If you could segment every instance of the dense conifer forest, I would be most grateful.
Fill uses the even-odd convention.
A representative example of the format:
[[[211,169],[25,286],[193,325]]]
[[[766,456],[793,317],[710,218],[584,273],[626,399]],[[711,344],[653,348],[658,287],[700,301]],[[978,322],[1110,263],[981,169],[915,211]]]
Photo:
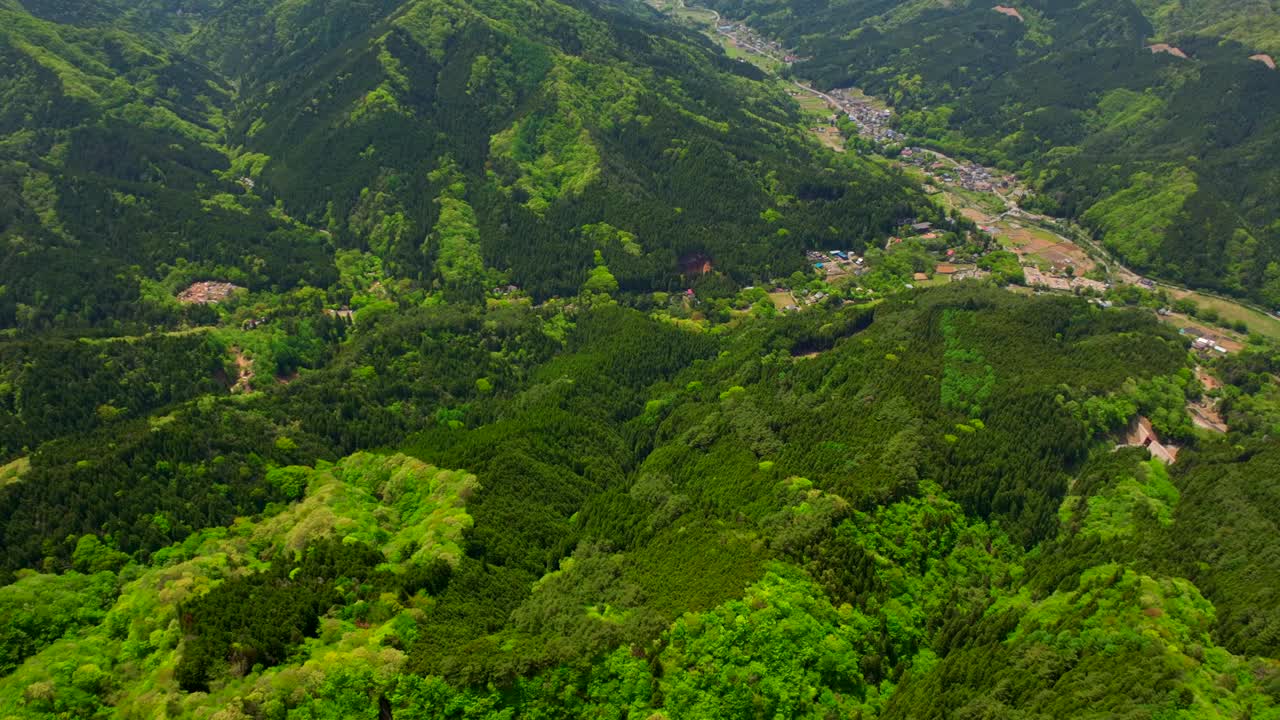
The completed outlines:
[[[1017,259],[882,158],[821,148],[785,88],[699,34],[631,0],[27,0],[0,0],[0,518],[0,718],[270,720],[461,718],[1280,718],[1280,343],[1259,331],[1219,353],[1169,320],[1169,295],[1135,286],[1098,296],[1023,288]],[[1234,14],[1166,7],[1162,27],[1217,29],[1240,43],[1263,32]],[[1270,199],[1218,196],[1206,201],[1241,209],[1228,232],[1257,232]],[[1046,179],[1042,202],[1082,203],[1092,177],[1063,173],[1061,196]],[[836,279],[805,253],[837,250],[867,265]],[[936,259],[975,256],[970,277],[949,281]],[[833,34],[858,5],[810,8]],[[1207,168],[1237,151],[1195,147]],[[938,140],[978,144],[968,126]],[[734,6],[773,19],[759,1]]]

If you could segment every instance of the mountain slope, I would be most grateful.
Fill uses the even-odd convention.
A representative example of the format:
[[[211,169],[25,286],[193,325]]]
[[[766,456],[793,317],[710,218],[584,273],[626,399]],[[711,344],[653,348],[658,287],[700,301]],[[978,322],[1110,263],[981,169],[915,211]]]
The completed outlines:
[[[317,235],[276,213],[251,196],[230,202],[239,186],[219,173],[228,170],[228,156],[222,149],[222,111],[231,93],[223,78],[121,30],[73,27],[39,20],[20,10],[1,10],[0,50],[12,72],[5,79],[0,135],[3,256],[4,291],[0,293],[0,325],[28,327],[149,323],[175,313],[171,303],[147,288],[163,279],[172,287],[201,274],[222,275],[245,285],[324,283],[327,273]],[[186,262],[190,268],[174,273],[174,266]]]
[[[625,290],[673,289],[687,284],[679,260],[694,255],[709,259],[716,271],[704,281],[748,284],[804,267],[803,249],[819,245],[858,247],[889,232],[920,203],[907,184],[873,163],[821,154],[795,127],[800,120],[783,95],[693,34],[669,33],[642,7],[591,3],[414,2],[377,4],[304,2],[280,5],[247,0],[198,6],[177,29],[131,30],[162,10],[146,5],[111,22],[111,4],[69,26],[7,9],[4,51],[19,72],[5,88],[8,183],[2,228],[8,243],[0,320],[26,328],[175,320],[183,312],[165,299],[195,280],[225,280],[254,289],[327,286],[335,280],[334,251],[370,251],[390,272],[424,288],[477,299],[480,289],[513,281],[539,297],[577,292],[599,252]],[[57,4],[32,2],[34,13],[51,19],[68,16]]]
[[[438,222],[443,181],[420,181],[445,163],[455,163],[476,216],[484,260],[536,295],[573,292],[599,249],[625,289],[673,288],[680,256],[701,252],[739,281],[757,280],[766,268],[785,273],[801,267],[801,248],[814,243],[862,240],[889,229],[905,209],[902,192],[874,165],[821,160],[791,129],[798,120],[780,96],[755,83],[748,67],[730,63],[695,36],[666,36],[649,20],[593,3],[409,3],[334,60],[251,99],[239,121],[245,145],[272,157],[263,174],[265,184],[316,221],[326,217],[339,242],[361,242],[408,274],[430,279],[437,249],[419,247]],[[636,237],[642,251],[634,255],[592,236],[587,229],[603,222]],[[762,210],[793,202],[785,238],[758,217]],[[384,237],[377,225],[395,217],[395,237]]]
[[[1151,21],[1158,39],[1188,36],[1205,36],[1218,37],[1237,42],[1246,47],[1262,53],[1280,53],[1280,7],[1269,0],[1243,0],[1228,2],[1217,0],[1134,0],[1136,4]]]

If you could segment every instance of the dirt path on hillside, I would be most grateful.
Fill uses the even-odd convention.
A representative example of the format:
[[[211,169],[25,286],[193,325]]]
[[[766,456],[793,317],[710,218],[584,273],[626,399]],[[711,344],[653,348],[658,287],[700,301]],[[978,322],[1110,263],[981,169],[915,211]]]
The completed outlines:
[[[252,383],[254,376],[254,361],[246,355],[239,347],[234,346],[229,349],[234,356],[237,372],[237,379],[231,390],[232,394],[237,393],[247,394],[253,392]]]

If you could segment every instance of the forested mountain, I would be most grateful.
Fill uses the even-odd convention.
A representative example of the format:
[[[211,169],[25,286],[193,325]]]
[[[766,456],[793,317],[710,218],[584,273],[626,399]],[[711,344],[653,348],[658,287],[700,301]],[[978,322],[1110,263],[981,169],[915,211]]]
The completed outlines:
[[[884,159],[823,150],[781,84],[640,3],[603,0],[0,1],[0,487],[0,717],[259,720],[466,718],[1280,718],[1280,345],[1263,331],[1247,331],[1229,352],[1204,347],[1169,319],[1170,295],[1133,284],[1096,297],[1021,289],[1019,261],[963,217],[949,216]],[[966,264],[969,279],[951,283],[937,259]]]
[[[6,72],[1,129],[5,178],[0,230],[5,240],[0,325],[31,329],[164,322],[180,315],[166,300],[193,280],[224,280],[253,289],[325,288],[335,280],[334,252],[367,250],[397,276],[466,296],[511,281],[539,297],[577,292],[599,250],[624,289],[674,289],[680,282],[682,256],[707,257],[722,277],[745,285],[802,268],[804,248],[821,244],[857,247],[886,235],[919,204],[906,185],[875,164],[820,155],[798,132],[796,111],[748,66],[729,61],[698,35],[663,30],[644,8],[587,2],[311,2],[280,4],[241,0],[177,7],[145,3],[127,10],[107,4],[70,9],[51,1],[1,9]]]
[[[1136,0],[1137,5],[1151,22],[1158,38],[1168,38],[1183,35],[1198,35],[1226,38],[1265,53],[1280,53],[1280,15],[1275,4],[1266,0],[1242,0],[1227,2],[1216,0]]]
[[[858,86],[895,104],[902,128],[929,145],[1022,172],[1041,193],[1030,207],[1080,218],[1131,266],[1179,283],[1214,289],[1280,307],[1280,167],[1280,76],[1267,53],[1280,49],[1280,13],[1267,2],[1113,2],[1038,0],[1000,5],[972,0],[950,3],[861,0],[712,0],[708,5],[782,39],[805,59],[793,71],[826,87]]]
[[[1078,298],[1025,298],[970,283],[901,296],[874,307],[837,305],[699,334],[612,304],[569,311],[501,303],[486,309],[426,309],[357,328],[327,367],[236,401],[213,393],[169,413],[44,446],[1,495],[7,569],[20,569],[0,592],[4,626],[0,707],[12,717],[250,717],[254,718],[579,717],[1064,717],[1093,712],[1116,717],[1274,717],[1280,706],[1279,628],[1274,518],[1277,447],[1265,433],[1193,440],[1183,405],[1199,392],[1181,338],[1141,310],[1102,310]],[[1110,439],[1134,411],[1153,418],[1166,436],[1190,443],[1172,469]],[[411,347],[451,356],[410,370]],[[490,364],[461,362],[468,345],[489,346]],[[455,352],[426,349],[450,335]],[[403,429],[385,416],[422,417]],[[340,393],[359,400],[328,408]]]

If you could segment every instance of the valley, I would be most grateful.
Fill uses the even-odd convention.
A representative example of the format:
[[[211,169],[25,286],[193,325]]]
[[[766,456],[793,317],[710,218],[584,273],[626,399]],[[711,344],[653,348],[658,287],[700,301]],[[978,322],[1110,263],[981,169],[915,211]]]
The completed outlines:
[[[1266,191],[1276,171],[1273,164],[1255,161],[1278,141],[1272,117],[1280,90],[1280,76],[1248,55],[1264,45],[1265,31],[1244,39],[1225,26],[1167,23],[1181,12],[1169,5],[1124,2],[1073,7],[1035,2],[996,7],[968,0],[939,6],[907,2],[892,12],[869,0],[815,5],[794,0],[708,0],[704,3],[731,20],[744,20],[754,34],[772,39],[797,59],[788,71],[826,93],[853,86],[890,101],[895,111],[894,128],[922,146],[1018,176],[1033,191],[1019,206],[1035,214],[1075,218],[1110,256],[1146,278],[1232,300],[1268,313],[1280,306],[1272,259],[1280,244],[1274,230],[1280,208]],[[1267,28],[1277,22],[1275,10],[1260,3],[1235,9]],[[1185,57],[1151,50],[1176,46]],[[1204,10],[1205,16],[1233,12],[1217,7]]]
[[[1210,334],[1233,348],[1240,348],[1246,337],[1238,332],[1237,325],[1280,341],[1280,317],[1253,304],[1156,280],[1133,271],[1082,228],[1069,220],[1026,211],[1017,203],[1032,192],[1016,174],[947,155],[935,149],[915,145],[913,138],[893,128],[893,111],[884,103],[854,87],[824,92],[791,75],[790,66],[799,61],[811,61],[740,21],[722,17],[718,11],[686,5],[680,0],[654,6],[693,26],[725,47],[730,56],[755,64],[786,86],[809,120],[811,132],[823,146],[841,153],[852,136],[868,141],[867,150],[887,157],[890,163],[923,184],[942,208],[959,213],[996,239],[1000,246],[1018,255],[1030,287],[1051,291],[1074,292],[1084,289],[1100,297],[1113,285],[1125,284],[1151,290],[1161,288],[1170,301],[1188,301],[1209,311],[1209,318],[1199,322],[1217,326]],[[1181,327],[1194,327],[1194,318],[1166,310],[1161,316]],[[836,123],[847,118],[854,126],[841,130]]]
[[[1203,0],[1194,14],[1163,0],[1027,0],[1014,6],[920,0],[316,0],[0,0],[0,410],[0,718],[7,720],[575,720],[944,719],[1280,720],[1280,341],[1267,314],[1267,200],[1222,195],[1210,179],[1234,161],[1242,181],[1266,185],[1264,129],[1214,114],[1209,144],[1182,130],[1176,167],[1133,165],[1129,136],[1172,158],[1149,130],[1177,82],[1195,93],[1244,78],[1238,98],[1264,99],[1271,69],[1236,48],[1176,35],[1176,27],[1232,27],[1223,42],[1266,36],[1262,6]],[[1040,55],[1103,89],[1024,83]],[[1107,62],[1159,87],[1138,93]],[[1163,41],[1187,58],[1145,49]]]

